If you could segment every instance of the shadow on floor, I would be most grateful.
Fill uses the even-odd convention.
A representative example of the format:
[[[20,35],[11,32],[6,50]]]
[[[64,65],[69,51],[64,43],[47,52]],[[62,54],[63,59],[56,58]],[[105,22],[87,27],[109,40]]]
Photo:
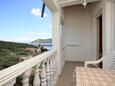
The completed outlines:
[[[76,86],[76,79],[75,68],[78,67],[83,67],[84,65],[84,63],[82,62],[75,62],[77,61],[73,62],[75,61],[71,62],[67,61],[64,66],[62,73],[59,78],[57,82],[56,86]]]

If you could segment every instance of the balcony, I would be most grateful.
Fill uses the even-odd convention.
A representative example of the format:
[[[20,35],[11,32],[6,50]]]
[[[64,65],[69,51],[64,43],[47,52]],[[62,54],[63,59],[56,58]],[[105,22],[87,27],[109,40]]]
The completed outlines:
[[[84,63],[83,62],[73,61],[66,61],[64,67],[63,66],[63,71],[62,71],[60,76],[58,72],[59,61],[58,63],[56,56],[57,58],[57,51],[55,50],[51,50],[39,55],[22,62],[10,67],[5,69],[1,71],[0,72],[0,86],[29,86],[33,85],[31,86],[76,86],[76,73],[75,71],[76,67],[83,67],[84,65]],[[19,77],[21,77],[21,85],[18,85],[17,82],[18,82],[17,79]],[[34,77],[31,83],[30,84],[31,74]]]
[[[91,86],[92,82],[94,82],[93,84],[96,86],[107,86],[115,84],[115,76],[113,76],[115,73],[115,71],[113,70],[108,70],[93,68],[84,68],[84,62],[72,61],[66,61],[62,71],[60,75],[59,74],[58,70],[59,62],[57,60],[57,51],[55,50],[50,50],[52,51],[48,51],[40,55],[34,57],[22,62],[10,67],[5,69],[1,71],[0,72],[0,86],[84,86],[84,83],[88,84],[88,85],[85,86]],[[15,84],[17,83],[17,79],[20,75],[21,79],[21,85]],[[32,81],[30,84],[31,75],[32,77],[33,75]],[[105,80],[104,83],[99,81],[100,80]],[[99,83],[99,85],[94,84],[96,83]],[[106,77],[107,78],[102,78],[102,77]],[[94,66],[89,66],[92,67]],[[80,81],[78,80],[81,79]],[[92,80],[88,80],[89,79],[90,79]],[[86,82],[88,81],[88,83]],[[109,83],[110,82],[112,83]],[[78,84],[79,83],[81,84]],[[76,85],[77,84],[79,85]]]
[[[58,72],[57,73],[58,64],[56,58],[57,51],[56,50],[52,50],[50,51],[49,51],[40,55],[34,57],[28,60],[24,61],[20,63],[5,69],[1,71],[0,72],[0,86],[17,86],[15,85],[16,81],[16,78],[20,76],[22,78],[21,83],[22,81],[22,86],[29,86],[29,81],[31,74],[34,76],[32,84],[34,85],[32,86],[55,86],[57,80]]]
[[[96,38],[98,34],[96,33],[97,31],[97,20],[100,15],[102,15],[104,19],[103,20],[103,44],[103,54],[104,54],[108,51],[113,49],[113,40],[114,36],[112,30],[113,32],[113,21],[114,17],[111,17],[113,14],[112,8],[113,2],[108,1],[104,0],[101,1],[103,2],[93,4],[89,4],[85,9],[79,5],[75,6],[64,7],[64,11],[60,9],[56,0],[43,0],[44,2],[50,9],[53,15],[53,22],[52,29],[53,35],[52,33],[53,44],[53,48],[58,49],[56,50],[52,50],[42,54],[34,57],[28,60],[22,62],[6,69],[0,71],[0,86],[17,86],[14,84],[18,81],[16,80],[19,75],[22,79],[21,82],[23,86],[28,86],[30,85],[29,80],[30,80],[30,76],[33,75],[32,86],[75,86],[76,84],[76,67],[81,67],[83,66],[83,62],[65,62],[66,60],[73,61],[79,61],[96,60],[97,50],[96,52],[97,48],[98,47],[96,43],[98,42],[97,38]],[[104,57],[104,66],[105,68],[111,63],[106,63],[111,59],[108,57]],[[64,13],[61,14],[60,10]],[[69,3],[72,1],[70,0],[67,1],[71,1],[67,3]],[[99,86],[104,86],[102,85],[96,85]]]

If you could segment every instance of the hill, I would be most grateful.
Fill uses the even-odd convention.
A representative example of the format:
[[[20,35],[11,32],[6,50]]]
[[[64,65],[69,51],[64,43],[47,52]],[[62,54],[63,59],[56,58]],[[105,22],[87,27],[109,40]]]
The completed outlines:
[[[0,41],[0,70],[1,70],[8,67],[18,63],[20,62],[20,57],[25,56],[34,55],[30,52],[25,50],[25,48],[33,48],[31,49],[36,48],[37,50],[38,47],[33,45],[22,43],[11,42],[5,41]]]
[[[36,44],[45,43],[52,43],[52,39],[50,38],[48,39],[38,39],[31,42],[32,44]]]
[[[0,48],[8,49],[13,48],[25,48],[29,47],[33,48],[37,48],[38,47],[30,44],[22,43],[11,42],[5,41],[0,41]]]

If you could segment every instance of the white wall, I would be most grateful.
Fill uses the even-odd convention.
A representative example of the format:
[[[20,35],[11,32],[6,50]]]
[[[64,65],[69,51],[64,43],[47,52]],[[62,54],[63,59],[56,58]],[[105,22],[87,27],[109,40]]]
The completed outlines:
[[[60,33],[60,47],[61,45],[60,50],[60,60],[61,70],[62,70],[65,63],[65,47],[63,45],[63,36],[61,35],[63,35],[62,31],[63,27],[62,29],[62,24],[60,24],[60,29],[59,27]]]
[[[60,75],[63,67],[64,61],[63,57],[62,59],[61,46],[60,33],[60,29],[61,17],[64,17],[59,15],[62,14],[61,11],[59,4],[59,0],[43,0],[44,2],[50,10],[52,13],[52,36],[53,42],[52,40],[53,45],[53,49],[56,49],[57,51],[57,56],[58,68],[57,72],[58,70],[58,75]]]
[[[92,53],[91,51],[92,55],[92,58],[96,59],[95,60],[99,59],[99,50],[98,45],[99,45],[98,41],[98,37],[97,39],[99,32],[98,28],[99,29],[98,21],[97,23],[97,19],[101,14],[102,16],[102,3],[100,2],[96,2],[98,3],[93,3],[92,6],[92,39],[94,39],[92,42]]]
[[[66,46],[66,50],[65,52],[66,56],[66,60],[73,61],[83,61],[90,60],[94,59],[92,57],[91,51],[92,53],[92,41],[96,39],[92,39],[92,15],[91,11],[92,9],[91,5],[88,5],[85,9],[82,5],[78,5],[76,6],[66,7],[64,11],[64,17],[65,21],[63,27],[64,45]]]
[[[113,17],[113,26],[114,24],[113,29],[114,27],[113,31],[114,35],[113,33],[113,40],[114,38],[113,44],[113,48],[115,51],[115,2],[114,2],[113,15],[114,19]]]
[[[66,60],[74,61],[78,61],[95,60],[96,58],[97,46],[97,26],[96,22],[97,22],[96,18],[101,14],[103,15],[103,54],[107,53],[108,51],[112,50],[112,46],[114,45],[114,49],[115,47],[115,40],[113,44],[113,38],[114,39],[112,35],[115,35],[113,34],[112,25],[112,6],[111,1],[107,1],[103,0],[102,1],[98,3],[88,4],[86,8],[82,8],[84,7],[81,5],[67,7],[65,8],[64,17],[65,20],[63,28],[64,38],[64,45],[66,45]],[[67,46],[69,45],[77,45],[75,46]],[[115,31],[114,32],[115,34]]]

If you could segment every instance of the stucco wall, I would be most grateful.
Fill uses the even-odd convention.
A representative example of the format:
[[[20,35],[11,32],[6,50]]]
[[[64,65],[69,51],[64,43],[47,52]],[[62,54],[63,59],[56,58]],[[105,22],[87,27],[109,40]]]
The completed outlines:
[[[115,51],[115,3],[114,1],[114,5],[113,8],[114,6],[113,11],[113,18],[114,16],[113,21],[113,29],[114,27],[113,31],[114,35],[113,33],[113,40],[114,38],[113,43],[113,47]]]
[[[95,58],[92,58],[92,41],[96,39],[92,39],[92,10],[91,12],[92,8],[91,5],[88,5],[85,9],[82,5],[78,5],[76,6],[66,7],[64,11],[64,17],[65,21],[63,27],[63,35],[64,33],[63,37],[65,48],[66,60],[73,61],[82,61],[91,60]]]

